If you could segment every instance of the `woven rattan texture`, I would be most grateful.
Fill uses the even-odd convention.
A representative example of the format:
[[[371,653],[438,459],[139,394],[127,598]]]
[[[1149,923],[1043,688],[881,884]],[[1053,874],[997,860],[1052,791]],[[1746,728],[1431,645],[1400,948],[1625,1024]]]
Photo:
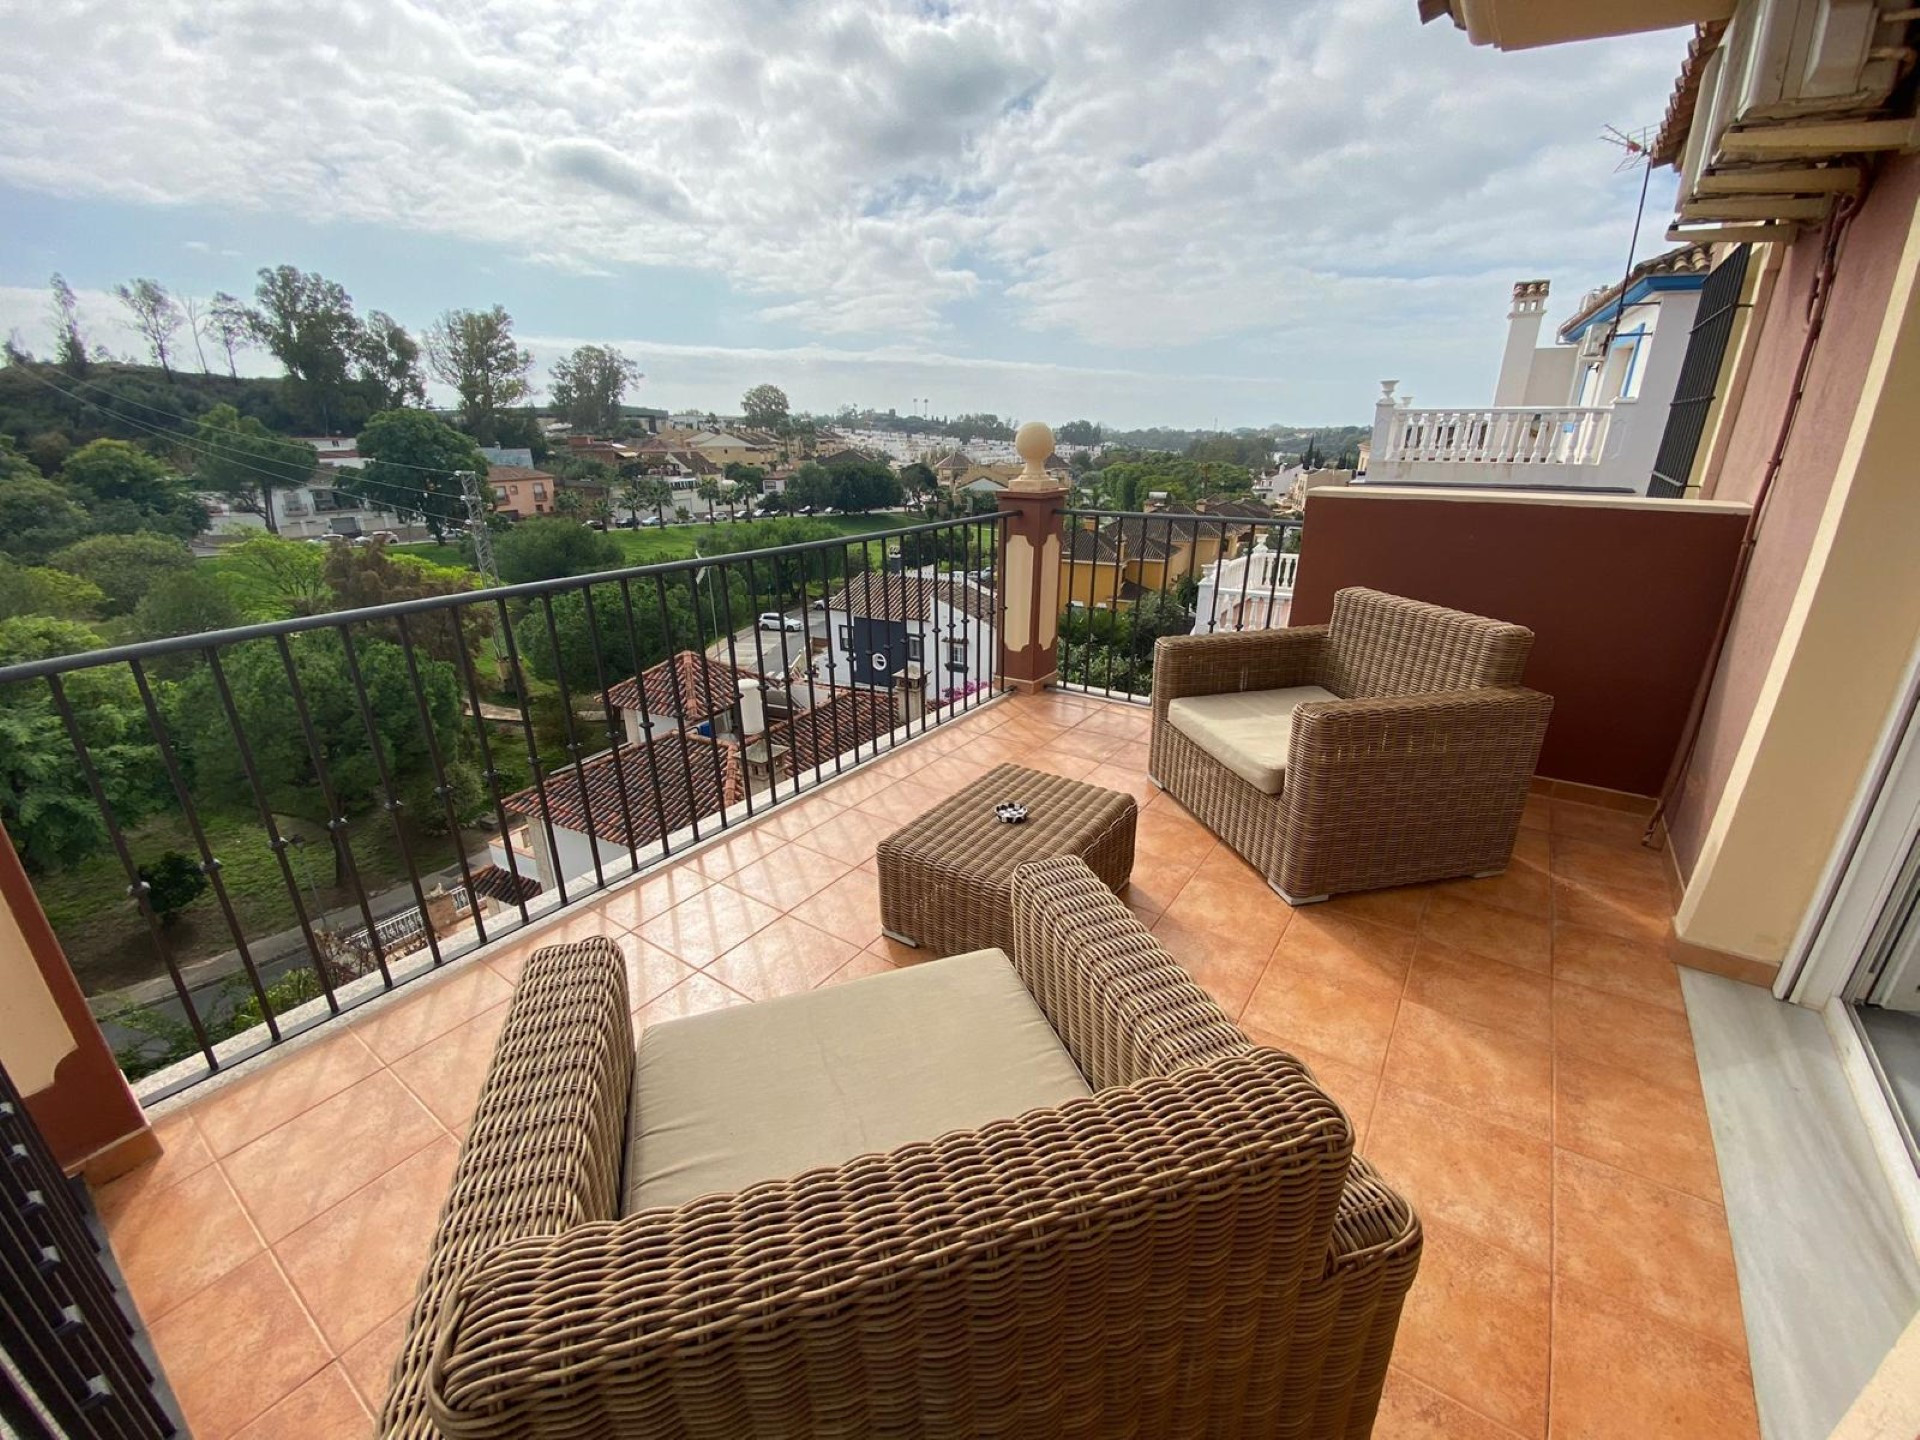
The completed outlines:
[[[1331,626],[1164,638],[1156,648],[1149,768],[1155,780],[1285,893],[1303,898],[1501,870],[1509,859],[1552,704],[1551,698],[1518,685],[1533,636],[1521,627],[1361,589],[1338,592]],[[1167,723],[1167,707],[1177,697],[1318,684],[1343,698],[1296,709],[1284,787],[1277,797],[1257,790]]]
[[[879,843],[876,854],[883,925],[893,934],[910,938],[934,956],[949,955],[990,947],[1013,950],[1013,928],[1010,883],[1016,866],[1068,854],[1080,857],[1105,884],[1116,891],[1128,881],[1133,861],[1137,808],[1132,796],[1012,764],[999,766]],[[1025,805],[1030,816],[1024,824],[1008,825],[995,818],[994,807],[1005,800]]]

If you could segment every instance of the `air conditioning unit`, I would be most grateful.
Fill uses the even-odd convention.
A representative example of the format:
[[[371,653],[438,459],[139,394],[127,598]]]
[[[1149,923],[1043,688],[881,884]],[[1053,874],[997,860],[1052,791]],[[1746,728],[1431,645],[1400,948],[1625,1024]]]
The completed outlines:
[[[1680,163],[1684,183],[1680,201],[1680,220],[1792,225],[1824,219],[1835,195],[1848,193],[1858,184],[1858,171],[1831,163],[1847,154],[1915,143],[1913,126],[1885,118],[1884,108],[1914,58],[1904,43],[1907,20],[1870,0],[1743,0],[1729,21],[1720,43],[1703,66],[1695,109]]]

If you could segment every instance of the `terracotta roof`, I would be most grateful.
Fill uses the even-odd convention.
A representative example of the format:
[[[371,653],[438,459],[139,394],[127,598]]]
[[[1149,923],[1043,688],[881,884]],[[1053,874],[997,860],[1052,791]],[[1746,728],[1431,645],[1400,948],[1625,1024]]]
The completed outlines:
[[[508,465],[488,465],[488,481],[495,484],[510,481],[527,481],[532,480],[553,481],[556,477],[547,472],[532,468]]]
[[[737,668],[690,650],[684,650],[641,673],[638,685],[632,677],[611,687],[607,697],[616,708],[642,710],[640,684],[645,686],[645,712],[650,716],[665,714],[694,725],[733,708],[740,700],[739,678],[761,678],[753,672]]]
[[[1172,538],[1169,526],[1151,521],[1130,521],[1116,519],[1108,522],[1101,535],[1110,551],[1116,547],[1123,552],[1126,559],[1153,561],[1166,559],[1172,552]]]
[[[1076,525],[1065,536],[1063,546],[1063,558],[1076,563],[1097,562],[1111,563],[1117,558],[1113,542],[1106,531],[1091,531]]]
[[[675,729],[637,746],[622,745],[588,759],[577,770],[570,764],[555,771],[545,781],[506,798],[501,804],[510,813],[540,818],[542,792],[553,825],[579,833],[591,833],[612,845],[641,846],[658,840],[670,833],[742,801],[746,790],[737,746]],[[626,820],[631,817],[633,834],[629,840]],[[622,780],[627,803],[621,802]]]
[[[875,690],[835,686],[830,699],[768,726],[769,743],[789,748],[781,764],[785,773],[794,774],[829,767],[835,756],[868,746],[891,731],[896,723],[891,695]]]
[[[1558,334],[1563,337],[1612,303],[1636,282],[1649,276],[1666,275],[1705,274],[1713,268],[1710,248],[1700,242],[1681,246],[1650,258],[1633,267],[1623,281],[1592,292],[1583,300],[1577,313],[1559,327]]]
[[[1227,498],[1201,501],[1201,506],[1207,513],[1238,518],[1269,519],[1273,517],[1271,507],[1258,501],[1231,497]]]
[[[965,611],[969,616],[991,622],[994,618],[992,597],[969,584],[944,576],[933,580],[921,575],[879,575],[864,573],[851,579],[829,597],[826,608],[873,618],[925,621],[936,601]]]
[[[512,872],[503,867],[488,865],[472,872],[473,889],[480,894],[512,904],[532,898],[540,893],[542,887],[537,879],[523,870],[516,882]]]
[[[1650,146],[1649,159],[1654,165],[1672,165],[1677,163],[1689,135],[1707,61],[1719,44],[1727,25],[1726,20],[1713,20],[1698,26],[1674,86],[1663,121]]]

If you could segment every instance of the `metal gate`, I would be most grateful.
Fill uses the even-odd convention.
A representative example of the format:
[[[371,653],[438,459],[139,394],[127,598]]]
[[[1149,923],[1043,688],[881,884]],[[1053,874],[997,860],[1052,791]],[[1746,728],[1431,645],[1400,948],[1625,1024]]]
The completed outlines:
[[[0,1433],[50,1440],[161,1440],[180,1431],[156,1395],[155,1377],[136,1343],[133,1316],[99,1255],[103,1244],[93,1233],[82,1200],[46,1146],[4,1068],[0,1066]]]
[[[1647,493],[1655,498],[1675,498],[1684,495],[1719,385],[1724,358],[1741,301],[1751,246],[1741,244],[1716,266],[1705,282],[1695,323],[1691,331]]]

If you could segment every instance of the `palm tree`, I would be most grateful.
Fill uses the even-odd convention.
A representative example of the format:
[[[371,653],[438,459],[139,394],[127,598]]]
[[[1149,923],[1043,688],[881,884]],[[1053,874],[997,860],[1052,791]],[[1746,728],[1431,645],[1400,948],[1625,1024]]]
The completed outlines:
[[[710,525],[715,522],[714,509],[721,496],[721,488],[717,479],[709,476],[701,479],[696,485],[695,494],[707,504],[707,518]]]
[[[638,511],[650,503],[648,487],[645,481],[638,477],[627,479],[620,491],[619,502],[621,506],[628,509],[630,517],[637,526],[639,517]]]
[[[664,512],[666,506],[672,501],[673,495],[672,488],[669,483],[659,477],[650,477],[645,483],[647,494],[645,502],[653,507],[663,527],[666,523]]]
[[[585,514],[589,522],[604,530],[613,522],[613,504],[604,493],[597,495],[587,503]]]

